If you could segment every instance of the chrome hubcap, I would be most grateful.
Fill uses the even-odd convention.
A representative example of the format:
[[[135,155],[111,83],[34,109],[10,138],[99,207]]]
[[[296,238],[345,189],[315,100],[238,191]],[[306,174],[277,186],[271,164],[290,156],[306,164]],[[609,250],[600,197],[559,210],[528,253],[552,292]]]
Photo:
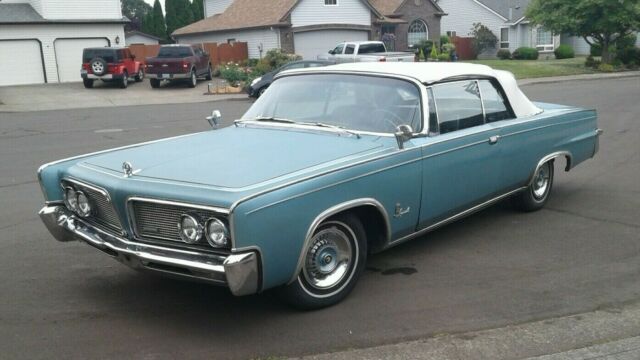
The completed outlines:
[[[347,274],[350,268],[352,260],[352,246],[349,237],[341,230],[336,227],[331,227],[318,232],[313,238],[305,259],[305,264],[303,268],[303,274],[307,282],[313,287],[317,289],[327,289],[339,284]]]
[[[549,162],[541,166],[534,178],[532,189],[534,197],[537,199],[540,199],[544,197],[547,191],[549,186],[550,174],[550,167]]]
[[[96,62],[95,61],[92,65],[92,68],[95,73],[101,73],[103,70],[104,69],[102,63]]]

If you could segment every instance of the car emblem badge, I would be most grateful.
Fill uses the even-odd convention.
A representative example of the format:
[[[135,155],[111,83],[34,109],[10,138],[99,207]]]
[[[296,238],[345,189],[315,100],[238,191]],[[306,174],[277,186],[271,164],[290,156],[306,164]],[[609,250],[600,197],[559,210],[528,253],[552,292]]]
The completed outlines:
[[[122,167],[125,177],[129,177],[132,176],[133,172],[133,167],[131,163],[129,162],[123,162]]]

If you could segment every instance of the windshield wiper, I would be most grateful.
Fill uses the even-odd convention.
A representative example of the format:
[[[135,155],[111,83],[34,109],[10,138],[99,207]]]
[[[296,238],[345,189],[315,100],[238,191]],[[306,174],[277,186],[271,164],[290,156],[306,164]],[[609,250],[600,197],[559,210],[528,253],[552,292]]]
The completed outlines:
[[[248,120],[252,121],[267,122],[275,122],[280,123],[295,124],[296,122],[292,120],[284,118],[280,118],[271,116],[258,116],[256,117]]]
[[[297,124],[314,126],[328,128],[339,130],[355,136],[359,139],[362,137],[358,133],[347,129],[341,126],[333,125],[320,122],[299,122]]]

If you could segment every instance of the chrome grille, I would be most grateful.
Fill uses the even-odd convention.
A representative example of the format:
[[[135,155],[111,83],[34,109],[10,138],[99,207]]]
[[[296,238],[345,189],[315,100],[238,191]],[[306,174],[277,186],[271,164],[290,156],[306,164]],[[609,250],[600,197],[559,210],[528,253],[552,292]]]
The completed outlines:
[[[77,190],[83,191],[93,205],[93,214],[84,220],[92,225],[108,230],[120,231],[122,228],[118,217],[112,204],[106,195],[106,191],[101,191],[90,185],[81,183],[76,181],[64,180],[63,182],[63,186],[70,186]]]
[[[181,215],[188,213],[201,219],[203,222],[212,217],[221,218],[221,213],[211,210],[194,208],[187,205],[184,206],[173,204],[136,200],[131,200],[130,204],[130,210],[132,213],[136,235],[141,238],[166,240],[184,244],[179,235],[178,225]],[[204,239],[202,245],[209,247]]]

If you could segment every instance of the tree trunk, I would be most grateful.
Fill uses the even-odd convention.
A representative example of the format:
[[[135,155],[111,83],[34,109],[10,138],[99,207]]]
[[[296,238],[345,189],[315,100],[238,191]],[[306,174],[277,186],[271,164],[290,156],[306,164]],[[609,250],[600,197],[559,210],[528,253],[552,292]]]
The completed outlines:
[[[602,60],[601,58],[602,63],[606,64],[610,64],[611,62],[611,58],[609,48],[610,44],[610,40],[608,36],[607,36],[603,38],[602,47]]]

